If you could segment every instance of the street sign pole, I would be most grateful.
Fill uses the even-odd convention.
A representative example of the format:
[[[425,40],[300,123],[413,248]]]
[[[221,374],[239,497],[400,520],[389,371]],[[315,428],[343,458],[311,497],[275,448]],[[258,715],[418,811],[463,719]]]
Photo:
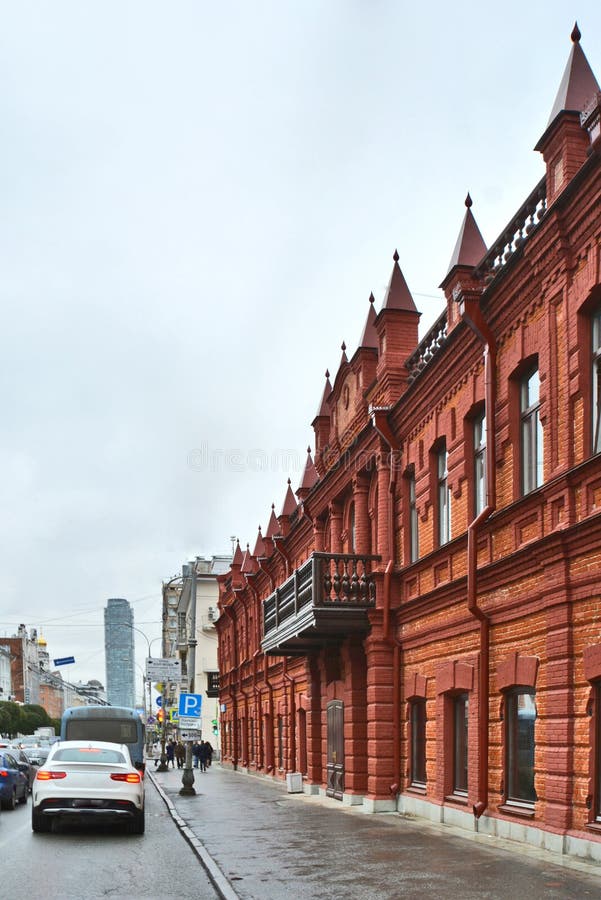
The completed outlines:
[[[195,558],[188,567],[187,574],[190,579],[190,628],[188,636],[187,670],[189,674],[188,691],[192,692],[195,687],[195,654],[197,641],[196,636],[196,608],[197,596],[196,573],[197,560]],[[180,791],[180,795],[195,795],[194,782],[194,776],[192,768],[192,740],[187,740],[186,747],[185,764]]]

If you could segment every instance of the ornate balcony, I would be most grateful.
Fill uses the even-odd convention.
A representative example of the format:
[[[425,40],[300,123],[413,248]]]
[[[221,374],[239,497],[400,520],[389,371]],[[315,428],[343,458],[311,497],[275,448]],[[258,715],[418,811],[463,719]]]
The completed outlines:
[[[301,655],[339,641],[352,634],[364,634],[369,628],[367,610],[375,606],[376,598],[375,581],[371,573],[372,563],[380,560],[378,556],[315,553],[263,602],[263,631],[262,650],[268,654],[290,656]]]

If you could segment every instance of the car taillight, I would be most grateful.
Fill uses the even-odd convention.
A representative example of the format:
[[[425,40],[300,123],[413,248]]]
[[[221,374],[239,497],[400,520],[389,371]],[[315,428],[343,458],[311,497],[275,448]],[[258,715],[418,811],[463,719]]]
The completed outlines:
[[[112,780],[125,782],[130,783],[140,783],[141,778],[139,773],[111,773],[110,777]]]
[[[7,770],[3,769],[4,770],[0,770],[0,777],[6,778],[9,774]]]
[[[62,779],[66,777],[67,772],[56,771],[42,770],[38,770],[36,776],[36,780],[43,781],[57,779]]]

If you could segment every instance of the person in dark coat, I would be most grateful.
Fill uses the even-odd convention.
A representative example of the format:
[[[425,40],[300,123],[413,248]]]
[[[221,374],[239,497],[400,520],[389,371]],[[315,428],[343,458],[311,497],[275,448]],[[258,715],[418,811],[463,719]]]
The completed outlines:
[[[183,768],[185,761],[185,748],[184,744],[180,741],[178,741],[175,747],[175,756],[178,768]]]
[[[206,741],[205,744],[207,752],[207,764],[208,768],[211,765],[213,753],[213,748],[209,741]]]
[[[202,772],[205,772],[207,767],[208,753],[206,742],[203,740],[201,740],[199,750],[199,758],[200,768]]]
[[[200,749],[200,745],[198,742],[194,742],[192,748],[192,752],[194,760],[194,768],[199,768]]]
[[[166,749],[167,763],[167,769],[171,763],[172,768],[175,768],[175,742],[172,740],[170,740],[167,745]]]

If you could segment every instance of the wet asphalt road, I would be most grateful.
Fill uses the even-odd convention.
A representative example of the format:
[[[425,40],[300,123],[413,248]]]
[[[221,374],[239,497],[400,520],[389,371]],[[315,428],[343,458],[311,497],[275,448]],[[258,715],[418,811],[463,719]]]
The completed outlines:
[[[115,900],[179,900],[190,898],[197,900],[213,900],[217,895],[197,857],[179,832],[153,784],[149,782],[146,788],[146,833],[142,836],[126,835],[122,829],[108,826],[60,827],[47,834],[34,834],[31,830],[31,801],[13,811],[0,811],[0,898],[8,900],[96,900],[100,898]]]
[[[324,798],[287,794],[285,785],[211,766],[207,773],[194,772],[197,797],[180,797],[181,771],[153,774],[178,813],[222,871],[236,895],[243,900],[319,900],[389,900],[449,896],[470,900],[474,898],[529,898],[601,898],[601,867],[580,865],[580,870],[556,864],[552,856],[507,842],[501,844],[487,838],[461,836],[445,826],[431,826],[394,815],[368,815]]]

